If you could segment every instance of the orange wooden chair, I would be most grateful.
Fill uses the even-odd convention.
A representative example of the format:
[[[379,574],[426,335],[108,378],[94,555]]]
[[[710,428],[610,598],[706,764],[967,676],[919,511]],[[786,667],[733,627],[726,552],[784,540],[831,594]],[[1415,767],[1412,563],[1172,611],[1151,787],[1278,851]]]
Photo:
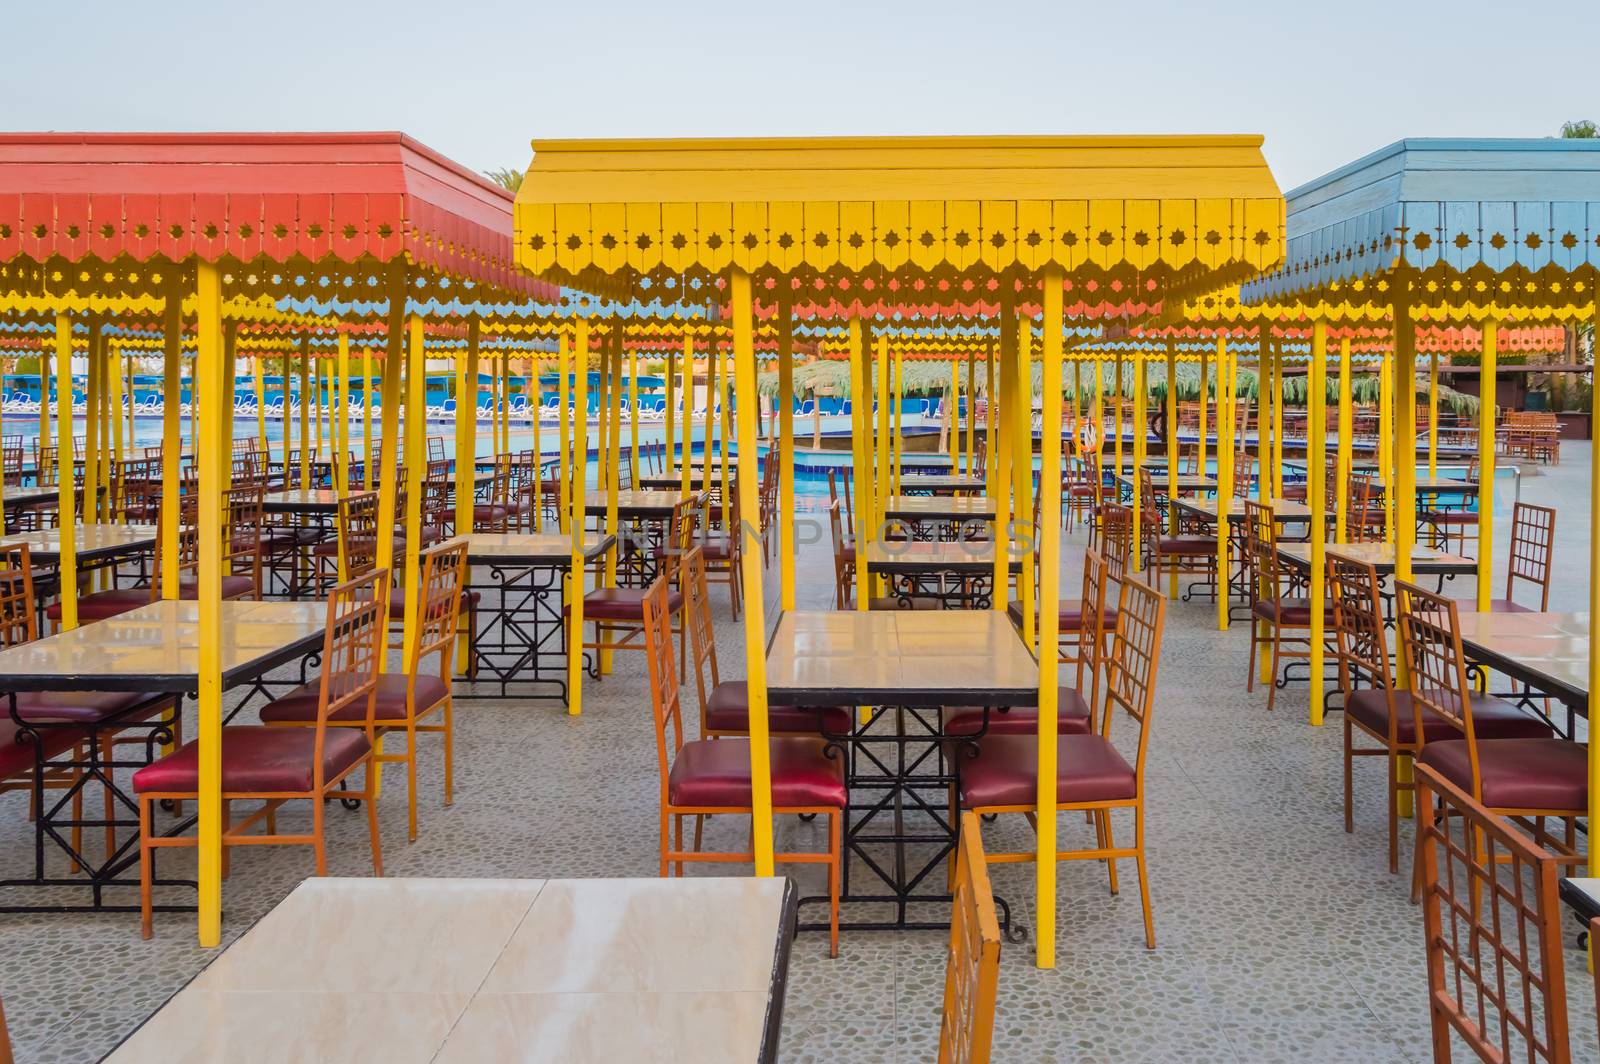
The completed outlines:
[[[1428,974],[1429,1002],[1435,1062],[1452,1060],[1452,1035],[1461,1039],[1481,1061],[1565,1064],[1571,1059],[1558,891],[1559,861],[1428,764],[1417,765],[1418,849]]]
[[[672,654],[667,581],[659,577],[643,599],[646,648],[657,744],[660,787],[659,874],[665,878],[673,866],[681,877],[685,862],[751,863],[753,852],[707,852],[700,849],[703,818],[710,815],[753,815],[749,740],[732,738],[684,741],[679,682]],[[830,955],[837,956],[842,847],[842,816],[848,800],[842,758],[828,756],[824,739],[781,735],[769,740],[773,814],[824,815],[827,819],[829,843],[826,853],[777,853],[774,859],[781,863],[826,864],[830,899]],[[684,850],[683,818],[695,817],[693,850]]]
[[[462,599],[461,588],[467,572],[467,540],[459,538],[426,549],[420,556],[422,598],[415,643],[404,673],[382,673],[377,677],[372,726],[377,736],[403,732],[407,744],[401,752],[381,748],[375,755],[377,763],[402,762],[406,765],[409,840],[417,838],[417,733],[441,734],[443,745],[444,805],[453,803],[453,725],[452,660]],[[265,725],[280,727],[319,727],[320,681],[301,686],[263,706],[259,716]],[[365,705],[350,705],[324,722],[328,728],[367,728]],[[425,670],[422,664],[431,656],[436,656],[438,671]]]
[[[842,610],[850,608],[854,597],[856,554],[853,542],[848,542],[841,526],[841,507],[839,499],[835,498],[829,504],[828,511],[832,541],[834,565],[834,576],[836,608]],[[833,480],[830,472],[830,486]]]
[[[1556,511],[1552,508],[1519,502],[1514,505],[1509,551],[1505,598],[1491,600],[1490,609],[1495,612],[1531,612],[1536,608],[1518,603],[1514,596],[1519,583],[1530,584],[1539,591],[1540,600],[1536,611],[1548,611],[1551,580],[1551,561]]]
[[[1146,763],[1166,599],[1144,583],[1130,580],[1121,584],[1118,629],[1107,664],[1106,709],[1096,733],[1057,735],[1057,811],[1081,811],[1090,814],[1095,826],[1096,844],[1087,849],[1057,850],[1056,859],[1106,861],[1112,894],[1118,893],[1117,859],[1135,859],[1148,948],[1155,946],[1146,867],[1143,824]],[[959,800],[964,807],[979,814],[1018,813],[1032,819],[1037,811],[1037,736],[996,734],[979,740],[975,757],[957,759]],[[1118,708],[1137,725],[1137,748],[1131,765],[1109,740]],[[1111,812],[1125,808],[1134,811],[1134,843],[1130,846],[1117,846],[1113,834]],[[1031,851],[989,854],[989,863],[1032,862],[1037,856]]]
[[[969,812],[961,814],[952,903],[952,913],[939,1044],[939,1064],[985,1064],[989,1060],[997,995],[1001,941],[996,909],[981,842],[980,821],[976,814]]]
[[[740,561],[745,546],[738,497],[741,486],[736,480],[729,485],[729,499],[730,528],[712,528],[719,512],[710,501],[706,502],[705,520],[701,521],[698,541],[703,552],[708,580],[724,584],[728,587],[732,617],[738,619],[742,597],[742,579]]]
[[[1542,735],[1494,738],[1479,726],[1489,707],[1504,715],[1520,711],[1494,696],[1476,694],[1468,680],[1456,602],[1397,579],[1397,621],[1411,681],[1412,698],[1425,710],[1446,720],[1458,737],[1438,742],[1427,737],[1417,759],[1489,809],[1530,827],[1537,845],[1556,847],[1560,862],[1577,866],[1587,858],[1576,851],[1576,821],[1587,816],[1589,801],[1587,747],[1546,732]],[[1561,818],[1567,827],[1564,846],[1550,837],[1543,826],[1546,818]]]
[[[645,651],[643,602],[648,589],[636,587],[610,587],[598,586],[586,593],[583,602],[583,619],[592,625],[593,641],[583,643],[585,649],[617,651]],[[664,544],[655,553],[659,576],[668,590],[668,608],[672,630],[678,637],[680,669],[685,666],[687,659],[687,630],[684,622],[683,597],[679,587],[678,568],[694,537],[696,514],[692,499],[683,499],[673,505]]]
[[[374,874],[383,874],[376,806],[376,777],[374,716],[378,675],[383,655],[389,577],[386,570],[378,570],[335,587],[328,598],[316,721],[312,729],[229,725],[220,731],[223,814],[223,871],[226,876],[230,848],[245,845],[312,845],[317,875],[325,875],[324,807],[332,799],[361,800],[366,807]],[[134,773],[132,783],[139,804],[142,935],[148,939],[152,933],[153,850],[161,848],[198,846],[195,838],[154,833],[153,810],[159,802],[198,800],[199,743],[192,741]],[[285,803],[296,799],[311,802],[312,826],[310,833],[278,834],[275,811]],[[242,821],[231,823],[231,804],[236,801],[260,801],[262,806]],[[362,728],[328,728],[329,721],[353,713],[362,716]],[[338,789],[359,768],[364,769],[364,788],[359,791]],[[264,821],[266,833],[254,836],[246,832]]]
[[[1411,790],[1413,785],[1401,779],[1401,757],[1414,757],[1424,742],[1453,739],[1458,736],[1450,722],[1427,711],[1405,690],[1397,690],[1391,678],[1388,642],[1376,569],[1370,564],[1329,556],[1326,561],[1340,686],[1344,704],[1344,800],[1346,833],[1353,831],[1353,764],[1356,757],[1381,756],[1386,757],[1390,873],[1398,872],[1399,793]],[[1478,734],[1493,738],[1548,737],[1551,729],[1543,722],[1507,702],[1471,692]],[[1357,733],[1382,745],[1356,746]]]
[[[1216,588],[1216,533],[1185,532],[1181,529],[1175,534],[1169,530],[1156,500],[1156,484],[1148,469],[1141,469],[1141,529],[1146,566],[1155,585],[1160,586],[1161,578],[1173,575],[1204,577],[1199,586]],[[1186,598],[1195,588],[1191,585]]]
[[[1275,515],[1271,506],[1246,500],[1244,506],[1251,612],[1251,643],[1247,664],[1247,692],[1253,691],[1257,673],[1257,656],[1270,653],[1267,710],[1274,710],[1276,690],[1288,679],[1279,680],[1280,666],[1285,662],[1309,659],[1313,603],[1308,597],[1290,593],[1295,573],[1279,558]],[[1331,612],[1324,603],[1325,639],[1332,636]]]

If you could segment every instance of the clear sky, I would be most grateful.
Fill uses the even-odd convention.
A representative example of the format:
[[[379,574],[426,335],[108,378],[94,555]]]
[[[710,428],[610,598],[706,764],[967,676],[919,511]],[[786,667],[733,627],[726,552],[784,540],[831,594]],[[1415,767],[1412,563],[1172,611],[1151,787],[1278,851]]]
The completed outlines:
[[[1100,133],[1258,133],[1284,190],[1403,136],[1553,136],[1565,119],[1600,118],[1600,1],[1552,0],[1527,4],[1345,0],[1322,3],[1087,3],[1059,0],[711,2],[473,2],[469,0],[265,0],[259,3],[10,0],[4,19],[9,48],[0,69],[0,125],[17,129],[100,130],[401,129],[471,167],[526,166],[534,137],[857,134]]]

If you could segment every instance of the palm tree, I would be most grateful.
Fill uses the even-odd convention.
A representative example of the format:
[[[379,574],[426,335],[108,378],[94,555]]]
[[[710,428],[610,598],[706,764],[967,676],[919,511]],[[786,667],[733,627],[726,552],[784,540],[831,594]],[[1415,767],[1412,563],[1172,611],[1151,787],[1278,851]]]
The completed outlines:
[[[524,178],[524,171],[507,168],[499,168],[486,171],[486,176],[513,193],[518,192]]]
[[[1593,120],[1575,120],[1562,123],[1560,134],[1561,139],[1595,139],[1600,138],[1600,127]]]

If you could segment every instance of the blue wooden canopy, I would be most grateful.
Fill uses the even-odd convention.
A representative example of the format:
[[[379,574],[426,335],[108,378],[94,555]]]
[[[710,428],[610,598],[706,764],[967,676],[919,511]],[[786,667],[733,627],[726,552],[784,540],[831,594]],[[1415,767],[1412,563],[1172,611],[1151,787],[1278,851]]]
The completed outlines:
[[[1282,267],[1243,286],[1241,296],[1252,303],[1294,296],[1338,283],[1408,267],[1417,271],[1474,272],[1600,270],[1600,141],[1553,139],[1425,139],[1400,140],[1287,193],[1287,250]]]

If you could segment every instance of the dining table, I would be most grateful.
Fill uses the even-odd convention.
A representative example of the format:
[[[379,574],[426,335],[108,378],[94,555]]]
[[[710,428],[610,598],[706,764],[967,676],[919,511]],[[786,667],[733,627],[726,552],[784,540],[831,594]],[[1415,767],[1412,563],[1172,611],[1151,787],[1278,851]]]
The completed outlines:
[[[869,574],[887,576],[891,594],[906,610],[916,601],[936,601],[945,609],[988,609],[992,605],[995,547],[993,540],[884,540],[871,542],[863,548]],[[1008,558],[1008,572],[1021,572],[1021,554]]]
[[[774,1061],[778,1055],[795,917],[795,887],[786,877],[620,878],[616,879],[308,878],[293,890],[133,1031],[105,1059],[112,1064],[171,1064],[175,1061],[224,1061],[241,1064],[287,1061],[367,1061],[469,1064],[491,1061],[557,1061],[580,1064],[654,1060],[722,1064]]]

